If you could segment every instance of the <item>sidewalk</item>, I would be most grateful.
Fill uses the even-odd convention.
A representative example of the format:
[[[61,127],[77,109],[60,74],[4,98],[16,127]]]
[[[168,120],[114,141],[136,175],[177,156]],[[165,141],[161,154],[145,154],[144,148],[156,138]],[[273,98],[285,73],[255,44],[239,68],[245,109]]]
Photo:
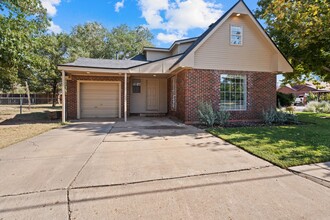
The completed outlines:
[[[325,186],[330,187],[330,162],[324,162],[326,163],[322,163],[306,165],[291,167],[288,169],[306,178],[310,179],[319,183]]]

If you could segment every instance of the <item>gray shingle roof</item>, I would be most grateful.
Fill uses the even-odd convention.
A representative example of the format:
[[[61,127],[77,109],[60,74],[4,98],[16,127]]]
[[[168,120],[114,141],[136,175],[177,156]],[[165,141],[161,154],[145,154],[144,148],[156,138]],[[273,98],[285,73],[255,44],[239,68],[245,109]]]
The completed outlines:
[[[99,68],[118,69],[125,69],[133,67],[139,65],[147,63],[146,61],[128,60],[118,60],[102,59],[82,58],[78,58],[77,60],[72,63],[69,63],[61,65],[62,66],[66,66],[85,67],[94,67]]]

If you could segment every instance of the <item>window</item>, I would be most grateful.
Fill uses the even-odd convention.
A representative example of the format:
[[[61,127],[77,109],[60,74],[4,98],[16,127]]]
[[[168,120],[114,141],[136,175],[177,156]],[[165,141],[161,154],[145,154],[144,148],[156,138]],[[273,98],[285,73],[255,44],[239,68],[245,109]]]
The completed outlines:
[[[132,92],[135,93],[141,93],[141,80],[139,79],[133,79],[132,82]]]
[[[243,28],[241,26],[237,26],[231,25],[231,31],[230,29],[231,35],[230,41],[231,45],[243,45]]]
[[[246,75],[234,75],[222,74],[221,76],[220,93],[220,109],[225,110],[246,110]]]
[[[176,111],[177,107],[177,83],[176,85],[177,81],[177,77],[175,76],[171,78],[171,109],[172,111]]]

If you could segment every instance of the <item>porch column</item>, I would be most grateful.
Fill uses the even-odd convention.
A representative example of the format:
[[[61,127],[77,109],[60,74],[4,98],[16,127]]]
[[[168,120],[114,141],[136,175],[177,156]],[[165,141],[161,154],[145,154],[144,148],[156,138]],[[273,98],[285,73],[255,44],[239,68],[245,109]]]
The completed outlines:
[[[65,92],[65,72],[66,71],[62,70],[62,123],[65,123],[66,119],[66,113],[65,111],[66,107]]]
[[[124,82],[124,121],[127,122],[127,73],[125,73]]]

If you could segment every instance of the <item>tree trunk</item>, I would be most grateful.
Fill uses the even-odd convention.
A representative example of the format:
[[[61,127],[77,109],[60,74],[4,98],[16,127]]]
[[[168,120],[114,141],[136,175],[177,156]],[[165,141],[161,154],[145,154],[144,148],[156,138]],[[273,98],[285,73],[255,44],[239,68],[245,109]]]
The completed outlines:
[[[56,98],[57,84],[56,80],[55,82],[54,80],[52,87],[52,107],[55,107],[56,103],[56,100],[55,102]]]
[[[26,86],[26,90],[28,98],[28,108],[30,112],[31,104],[30,92],[29,88],[28,83],[29,82],[25,81]]]

